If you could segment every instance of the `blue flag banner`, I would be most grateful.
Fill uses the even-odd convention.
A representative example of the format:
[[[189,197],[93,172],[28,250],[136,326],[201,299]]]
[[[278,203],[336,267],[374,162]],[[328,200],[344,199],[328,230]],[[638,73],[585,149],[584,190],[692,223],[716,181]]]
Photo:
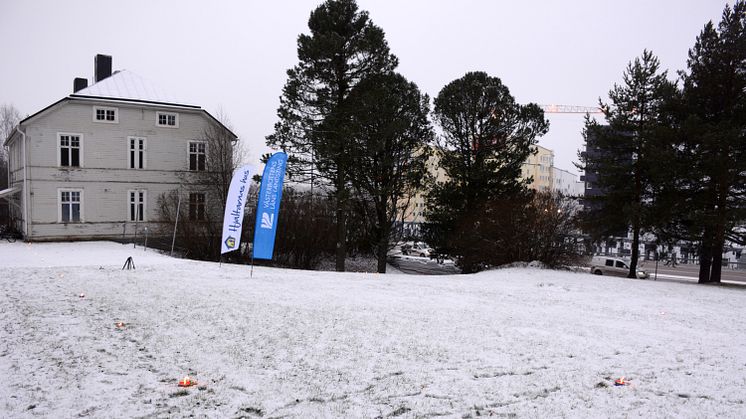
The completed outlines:
[[[272,259],[280,204],[287,160],[287,155],[281,151],[272,155],[268,161],[264,170],[258,199],[255,228],[253,251],[253,257],[256,259]]]

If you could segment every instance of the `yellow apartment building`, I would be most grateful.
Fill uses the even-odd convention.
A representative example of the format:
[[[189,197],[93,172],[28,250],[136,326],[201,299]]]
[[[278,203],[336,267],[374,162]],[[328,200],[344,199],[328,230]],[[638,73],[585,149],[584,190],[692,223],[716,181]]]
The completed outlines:
[[[551,150],[536,144],[534,147],[537,152],[531,155],[521,167],[522,177],[524,179],[533,178],[532,182],[529,187],[538,191],[548,191],[553,189],[553,182],[554,152]]]

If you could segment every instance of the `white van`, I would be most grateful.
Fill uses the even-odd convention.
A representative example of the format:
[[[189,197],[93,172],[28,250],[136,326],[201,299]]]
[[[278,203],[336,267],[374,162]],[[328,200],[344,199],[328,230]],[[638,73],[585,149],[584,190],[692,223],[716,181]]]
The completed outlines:
[[[602,256],[597,256],[592,258],[591,273],[598,275],[608,275],[625,277],[629,274],[630,268],[628,264],[625,260],[619,258]],[[637,278],[642,279],[647,279],[650,275],[645,271],[638,267],[637,272]]]

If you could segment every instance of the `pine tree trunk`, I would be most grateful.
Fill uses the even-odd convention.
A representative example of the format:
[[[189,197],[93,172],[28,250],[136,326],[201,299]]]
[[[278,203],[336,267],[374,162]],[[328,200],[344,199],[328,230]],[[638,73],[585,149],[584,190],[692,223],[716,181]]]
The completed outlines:
[[[706,283],[710,282],[710,270],[712,259],[712,247],[710,233],[710,228],[705,228],[702,240],[699,257],[699,262],[700,266],[698,283]]]
[[[639,159],[635,164],[635,204],[634,202],[635,213],[633,216],[633,239],[630,266],[630,271],[627,278],[636,278],[638,258],[639,256],[639,245],[641,210],[642,202],[641,204],[642,186],[639,164]]]
[[[377,253],[377,273],[386,273],[387,261],[388,239],[387,241],[386,235],[381,235],[384,236],[379,239]]]
[[[719,283],[721,282],[722,258],[722,250],[723,246],[713,245],[712,265],[711,267],[710,282]]]
[[[346,202],[344,178],[340,171],[337,176],[336,205],[337,233],[336,253],[335,268],[337,272],[345,272],[346,248],[346,212],[345,210]]]
[[[639,243],[640,229],[638,224],[633,227],[633,235],[632,250],[630,266],[630,271],[627,278],[636,278],[637,270],[637,264],[639,256]]]
[[[725,242],[725,229],[726,227],[728,186],[726,182],[721,178],[719,182],[717,215],[715,231],[715,235],[713,240],[712,253],[712,265],[711,269],[710,282],[721,282],[722,259],[722,255]],[[722,173],[721,176],[725,177],[727,173]]]
[[[716,232],[711,249],[712,255],[712,263],[710,277],[710,282],[721,282],[722,259],[722,255],[725,242],[724,231],[725,228],[723,224],[725,220],[719,220],[718,224],[716,228]]]
[[[379,201],[375,203],[377,207],[376,214],[378,226],[377,231],[379,235],[377,242],[378,242],[377,255],[377,273],[386,273],[387,255],[389,242],[390,230],[389,218],[387,217],[385,200],[384,202]]]

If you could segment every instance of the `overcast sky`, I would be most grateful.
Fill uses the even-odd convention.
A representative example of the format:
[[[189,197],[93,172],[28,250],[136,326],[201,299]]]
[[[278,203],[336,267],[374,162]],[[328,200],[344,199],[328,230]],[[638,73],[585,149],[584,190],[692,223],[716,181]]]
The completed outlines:
[[[93,78],[93,58],[97,52],[113,56],[113,69],[128,69],[149,80],[174,97],[201,106],[214,114],[221,109],[229,118],[238,136],[248,145],[252,164],[267,150],[263,139],[272,131],[286,70],[297,63],[296,44],[298,34],[308,32],[307,19],[320,0],[267,1],[68,1],[0,0],[0,38],[3,42],[0,70],[0,103],[12,103],[24,115],[31,114],[71,93],[73,77]],[[582,0],[546,1],[449,0],[357,0],[360,8],[368,11],[374,23],[383,28],[392,51],[400,60],[399,71],[433,98],[449,82],[477,69],[500,78],[519,102],[594,106],[620,78],[627,63],[647,48],[655,52],[671,78],[685,66],[687,53],[707,20],[719,21],[725,0]],[[555,151],[555,166],[578,173],[572,164],[582,143],[582,115],[549,114],[550,130],[538,143]]]

